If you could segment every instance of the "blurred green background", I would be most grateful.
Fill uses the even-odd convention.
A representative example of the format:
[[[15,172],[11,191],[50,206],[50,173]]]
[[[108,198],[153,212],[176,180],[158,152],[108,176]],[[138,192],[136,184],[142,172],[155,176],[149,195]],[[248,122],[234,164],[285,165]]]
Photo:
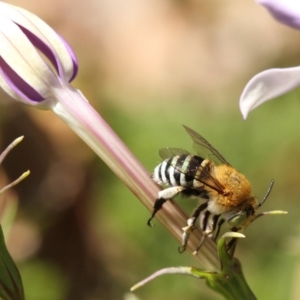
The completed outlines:
[[[300,249],[300,125],[300,95],[298,90],[263,105],[251,113],[247,121],[243,121],[238,106],[238,99],[247,81],[256,73],[267,68],[295,66],[300,64],[300,33],[276,23],[263,8],[251,1],[232,0],[228,1],[159,0],[47,1],[8,1],[34,12],[46,21],[70,43],[79,58],[79,74],[73,85],[82,91],[89,100],[127,145],[150,173],[159,161],[158,149],[167,146],[191,149],[191,141],[181,125],[185,124],[203,135],[240,171],[245,174],[252,183],[254,194],[262,200],[272,178],[276,184],[262,211],[282,209],[290,213],[285,216],[267,216],[256,221],[246,231],[247,238],[239,242],[236,255],[241,260],[247,281],[258,299],[299,299],[300,259],[298,254]],[[159,269],[171,266],[189,266],[197,263],[189,253],[177,253],[178,244],[157,221],[154,229],[145,226],[150,214],[135,197],[97,157],[63,124],[50,112],[39,111],[14,103],[3,92],[0,98],[6,100],[1,109],[1,150],[18,135],[25,135],[25,140],[9,155],[2,167],[10,181],[29,168],[32,175],[4,197],[19,198],[19,211],[7,240],[9,248],[20,270],[28,300],[100,299],[186,299],[223,299],[206,288],[205,281],[170,275],[159,278],[132,294],[127,294],[132,285]],[[197,204],[193,200],[177,199],[189,213]]]

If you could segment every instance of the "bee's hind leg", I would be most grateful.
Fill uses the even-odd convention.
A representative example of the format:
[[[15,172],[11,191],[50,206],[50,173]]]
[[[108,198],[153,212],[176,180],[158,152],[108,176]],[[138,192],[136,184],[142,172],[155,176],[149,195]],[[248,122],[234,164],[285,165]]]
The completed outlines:
[[[174,186],[176,187],[172,187],[162,190],[158,193],[158,197],[155,202],[152,214],[147,223],[149,225],[147,226],[153,227],[152,220],[155,216],[158,211],[162,208],[164,203],[177,195],[185,189],[185,187],[179,186]]]
[[[168,199],[167,199],[160,198],[156,199],[154,206],[153,211],[151,216],[147,222],[147,225],[151,227],[155,226],[151,223],[152,220],[155,216],[158,211],[163,207],[163,205]]]

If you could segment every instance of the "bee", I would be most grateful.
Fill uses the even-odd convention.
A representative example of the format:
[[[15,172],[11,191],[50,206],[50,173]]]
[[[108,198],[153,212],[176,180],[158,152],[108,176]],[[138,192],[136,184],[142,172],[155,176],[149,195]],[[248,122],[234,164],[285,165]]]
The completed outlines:
[[[188,127],[184,126],[186,131],[192,139],[193,143],[193,147],[197,155],[194,155],[183,149],[177,148],[164,148],[159,151],[160,156],[164,159],[154,170],[152,177],[155,182],[159,185],[166,188],[160,191],[154,205],[153,212],[148,222],[148,226],[153,226],[151,222],[155,215],[163,206],[166,201],[171,199],[179,194],[189,197],[194,197],[204,199],[199,204],[192,215],[187,221],[187,227],[183,228],[182,245],[179,249],[180,253],[185,250],[190,234],[195,227],[195,224],[200,214],[202,218],[200,226],[204,234],[194,254],[198,252],[207,236],[216,240],[220,232],[221,227],[223,223],[228,222],[230,230],[236,232],[240,232],[246,227],[256,218],[255,213],[258,208],[262,205],[267,198],[272,188],[274,181],[272,181],[268,191],[263,200],[259,203],[252,194],[251,185],[248,179],[229,164],[227,160],[202,136]],[[203,155],[204,150],[207,154],[206,159]],[[234,244],[234,239],[229,242]]]

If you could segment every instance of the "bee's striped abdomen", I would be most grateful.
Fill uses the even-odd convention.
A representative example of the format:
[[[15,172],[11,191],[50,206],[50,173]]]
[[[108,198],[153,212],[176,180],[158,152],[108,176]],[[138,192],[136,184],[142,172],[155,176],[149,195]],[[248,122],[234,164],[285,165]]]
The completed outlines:
[[[192,155],[178,155],[169,158],[165,160],[156,167],[153,174],[153,180],[161,185],[177,186],[190,187],[194,187],[194,182],[195,176],[197,173],[201,164],[204,160],[201,157]]]

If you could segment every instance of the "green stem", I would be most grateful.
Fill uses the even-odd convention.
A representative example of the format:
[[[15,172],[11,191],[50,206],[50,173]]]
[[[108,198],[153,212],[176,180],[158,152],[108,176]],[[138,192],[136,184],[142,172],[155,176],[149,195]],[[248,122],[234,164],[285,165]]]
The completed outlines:
[[[200,269],[192,268],[191,272],[195,275],[199,276],[206,279],[207,285],[213,290],[223,295],[225,299],[230,300],[255,300],[257,299],[251,290],[244,277],[242,270],[241,264],[238,259],[230,256],[227,251],[226,248],[225,238],[221,238],[218,243],[218,252],[222,266],[220,273],[210,272],[206,272]]]

